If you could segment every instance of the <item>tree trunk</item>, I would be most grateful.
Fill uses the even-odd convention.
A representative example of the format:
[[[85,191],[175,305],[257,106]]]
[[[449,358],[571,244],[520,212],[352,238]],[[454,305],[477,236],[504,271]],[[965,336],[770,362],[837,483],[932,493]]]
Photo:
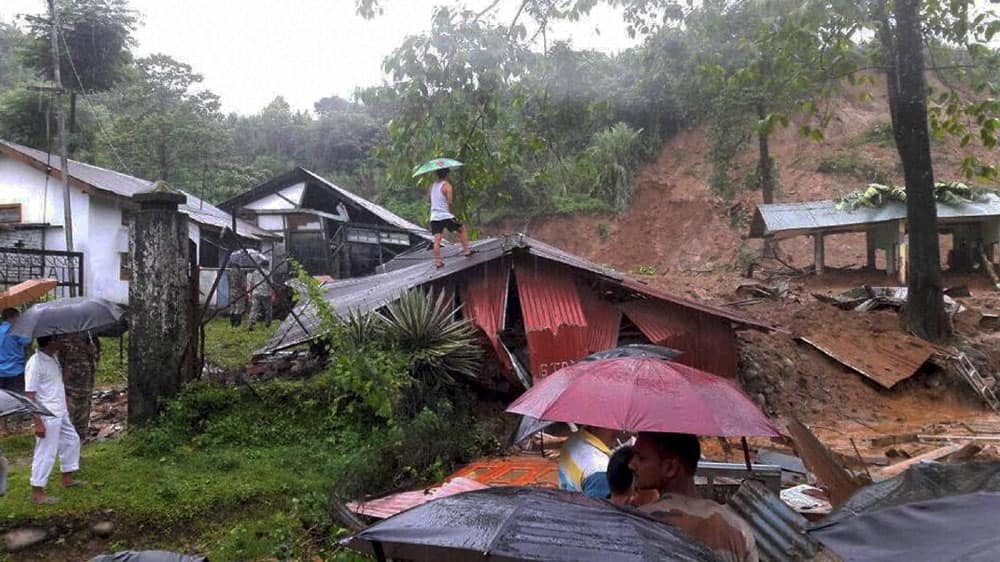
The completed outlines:
[[[947,337],[949,331],[943,301],[939,243],[926,103],[927,88],[925,82],[919,0],[895,0],[895,40],[891,36],[887,17],[882,18],[883,46],[889,44],[892,48],[886,52],[888,90],[895,141],[903,166],[907,195],[908,257],[908,300],[905,313],[907,327],[919,337],[932,341],[937,341]],[[884,15],[884,0],[879,0]]]
[[[771,157],[769,151],[769,136],[763,131],[758,131],[758,138],[759,159],[758,164],[758,179],[764,205],[774,203],[774,187],[773,182]],[[776,241],[772,238],[765,238],[763,250],[763,256],[769,258],[777,255]],[[765,108],[763,103],[757,103],[757,110],[758,119],[762,121],[767,117]]]

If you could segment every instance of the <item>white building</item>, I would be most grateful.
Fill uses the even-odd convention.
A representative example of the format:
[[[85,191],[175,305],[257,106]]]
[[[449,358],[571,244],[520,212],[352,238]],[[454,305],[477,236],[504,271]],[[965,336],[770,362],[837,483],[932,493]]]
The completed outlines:
[[[153,189],[152,182],[95,166],[71,160],[69,166],[74,251],[83,253],[83,293],[122,303],[128,302],[128,213],[136,208],[130,196]],[[23,280],[26,272],[19,270],[20,251],[65,250],[63,194],[59,158],[46,152],[0,140],[0,280],[0,287]],[[184,191],[188,201],[179,209],[188,216],[189,237],[197,252],[199,264],[217,268],[221,253],[226,251],[220,242],[231,236],[233,220],[228,213]],[[269,251],[280,236],[237,219],[236,231],[242,241],[249,246]]]

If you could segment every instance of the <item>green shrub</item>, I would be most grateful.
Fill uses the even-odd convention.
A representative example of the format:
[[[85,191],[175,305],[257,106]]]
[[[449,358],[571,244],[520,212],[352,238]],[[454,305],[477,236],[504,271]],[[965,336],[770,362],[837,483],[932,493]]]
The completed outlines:
[[[867,182],[884,184],[890,182],[890,177],[888,173],[878,162],[867,159],[854,152],[839,153],[821,160],[817,168],[818,172],[851,177]]]
[[[648,150],[644,143],[641,129],[634,129],[621,121],[608,129],[594,134],[588,147],[586,153],[596,170],[596,186],[592,194],[598,199],[605,202],[614,211],[620,213],[625,211],[631,203],[634,190],[634,178],[640,166],[648,157]]]

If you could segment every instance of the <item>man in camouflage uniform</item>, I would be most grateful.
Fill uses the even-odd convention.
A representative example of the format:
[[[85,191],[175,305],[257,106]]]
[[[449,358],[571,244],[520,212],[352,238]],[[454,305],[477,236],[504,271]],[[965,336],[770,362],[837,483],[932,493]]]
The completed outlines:
[[[229,280],[230,307],[229,305],[231,326],[238,327],[242,324],[244,315],[246,314],[249,307],[249,297],[246,292],[247,290],[247,278],[246,273],[243,269],[236,267],[230,267],[226,270]]]
[[[92,399],[95,383],[95,373],[99,355],[99,348],[95,338],[86,333],[81,332],[67,335],[62,338],[62,346],[59,351],[59,358],[62,368],[68,407],[71,421],[82,441],[88,436]]]
[[[252,269],[247,277],[247,289],[250,293],[251,306],[250,310],[248,326],[249,330],[253,330],[258,315],[263,313],[266,326],[270,328],[272,320],[272,304],[270,300],[270,287],[264,274],[259,269]],[[266,260],[261,263],[261,269],[266,271],[269,264]]]

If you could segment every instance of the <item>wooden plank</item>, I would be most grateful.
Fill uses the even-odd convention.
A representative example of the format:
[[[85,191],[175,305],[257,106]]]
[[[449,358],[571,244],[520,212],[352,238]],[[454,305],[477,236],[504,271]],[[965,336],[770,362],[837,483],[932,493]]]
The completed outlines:
[[[870,445],[873,447],[885,447],[893,445],[917,441],[917,433],[907,433],[905,434],[899,434],[876,437],[870,440]]]
[[[982,441],[995,442],[1000,441],[1000,434],[982,435],[950,435],[946,434],[936,435],[930,435],[918,434],[917,439],[921,441],[955,441],[959,440],[966,441]]]
[[[874,472],[874,477],[876,481],[883,480],[899,475],[912,466],[921,462],[937,460],[948,455],[955,453],[962,449],[968,443],[957,443],[944,446],[906,460],[878,470]]]
[[[793,417],[788,422],[787,426],[796,451],[806,466],[829,491],[831,504],[836,508],[843,504],[861,487],[861,483],[848,472],[825,445],[805,426]]]

